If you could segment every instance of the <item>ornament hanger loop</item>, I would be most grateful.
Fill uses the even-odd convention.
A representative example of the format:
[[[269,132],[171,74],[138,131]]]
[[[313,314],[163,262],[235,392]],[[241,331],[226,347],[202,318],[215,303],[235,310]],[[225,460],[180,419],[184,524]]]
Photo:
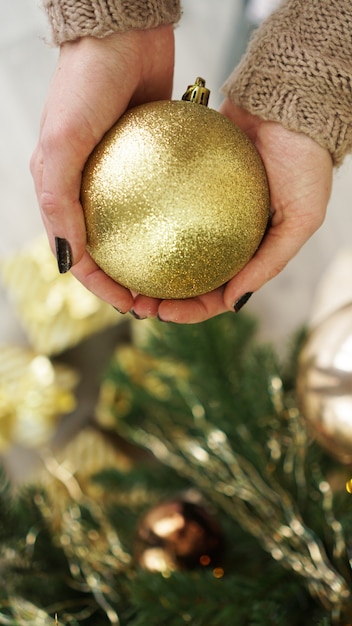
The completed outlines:
[[[210,90],[205,87],[205,80],[199,77],[195,79],[195,84],[188,86],[186,91],[182,97],[182,100],[188,101],[207,106],[210,94]]]

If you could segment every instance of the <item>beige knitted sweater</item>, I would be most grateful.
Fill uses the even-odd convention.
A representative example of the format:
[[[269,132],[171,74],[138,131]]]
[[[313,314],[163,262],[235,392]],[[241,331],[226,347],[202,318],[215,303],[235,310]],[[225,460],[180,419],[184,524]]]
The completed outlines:
[[[67,41],[71,41],[83,36],[103,37],[116,32],[129,30],[134,28],[141,29],[152,28],[164,24],[176,23],[179,19],[181,11],[180,6],[180,0],[43,0],[43,4],[51,25],[53,44],[59,45]]]
[[[236,104],[265,119],[281,122],[287,128],[307,134],[328,150],[332,156],[335,165],[339,165],[347,153],[352,151],[352,0],[288,0],[261,25],[252,38],[247,53],[224,85],[224,91]]]
[[[289,129],[307,134],[328,150],[332,156],[334,164],[339,165],[346,154],[352,150],[352,0],[286,0],[256,31],[241,62],[225,83],[224,92],[237,104],[262,118],[279,122]],[[179,0],[43,0],[52,29],[54,43],[58,44],[87,35],[102,37],[110,33],[135,28],[149,28],[178,21],[181,9]]]

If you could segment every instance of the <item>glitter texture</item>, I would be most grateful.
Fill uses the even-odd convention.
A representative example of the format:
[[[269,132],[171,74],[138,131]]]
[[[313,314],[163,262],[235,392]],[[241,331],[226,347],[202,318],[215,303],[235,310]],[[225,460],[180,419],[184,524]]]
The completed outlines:
[[[89,252],[99,266],[117,282],[141,294],[163,299],[186,298],[206,293],[225,283],[243,268],[259,246],[268,222],[270,199],[264,166],[254,146],[236,126],[221,114],[204,106],[185,101],[161,101],[140,106],[128,111],[106,135],[89,158],[83,174],[81,198],[86,220]]]

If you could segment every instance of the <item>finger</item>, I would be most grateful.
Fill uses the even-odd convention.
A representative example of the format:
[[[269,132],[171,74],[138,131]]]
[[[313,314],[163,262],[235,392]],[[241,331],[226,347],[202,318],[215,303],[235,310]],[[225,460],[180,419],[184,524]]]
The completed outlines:
[[[147,297],[139,294],[134,298],[133,309],[134,312],[139,319],[151,318],[155,318],[158,314],[158,310],[161,300],[156,298]]]
[[[43,174],[43,160],[41,148],[38,146],[32,156],[30,164],[30,167],[33,178],[39,206],[41,203],[43,183],[42,184]],[[44,210],[40,207],[43,223],[47,233],[50,246],[54,255],[58,256],[57,251],[57,245],[55,232],[52,231],[52,225],[50,221],[47,217]],[[69,268],[73,261],[72,254],[72,247],[69,242],[68,250],[69,249],[71,258],[69,259],[65,271]],[[58,232],[64,232],[61,228],[59,229],[54,229]],[[67,237],[61,237],[59,238],[67,241]],[[79,260],[79,255],[76,253],[76,260]],[[58,262],[60,266],[60,260],[58,257]],[[72,235],[69,239],[73,240]],[[84,248],[81,253],[84,254]],[[81,208],[79,205],[79,209],[81,212]]]
[[[210,318],[225,312],[227,309],[223,298],[224,288],[223,286],[207,294],[198,297],[181,300],[165,300],[160,303],[158,311],[158,317],[163,321],[174,322],[182,324],[192,324],[202,322]]]
[[[67,150],[61,150],[59,146],[54,158],[44,156],[45,164],[43,171],[39,200],[39,204],[45,226],[52,246],[54,238],[59,237],[65,239],[69,242],[72,252],[72,264],[77,263],[83,256],[86,245],[86,231],[83,210],[79,198],[81,181],[82,163],[76,163]]]
[[[226,286],[224,296],[224,301],[227,308],[233,309],[236,303],[244,294],[254,292],[261,288],[263,285],[275,277],[285,268],[288,263],[299,251],[304,244],[317,229],[316,220],[310,216],[306,218],[306,224],[303,216],[299,219],[282,222],[269,228],[259,248],[256,253],[248,263]]]
[[[53,113],[49,115],[45,109],[42,120],[41,134],[38,145],[31,158],[30,167],[34,182],[43,221],[48,234],[50,245],[54,251],[54,237],[65,239],[69,242],[73,255],[73,262],[78,262],[84,253],[86,243],[85,224],[80,199],[81,174],[86,160],[94,144],[93,138],[89,137],[86,130],[84,140],[80,131],[76,116],[69,113],[68,108],[64,114],[54,108]]]
[[[105,274],[96,264],[86,251],[80,261],[72,268],[71,273],[90,291],[98,297],[118,309],[121,313],[125,313],[131,309],[133,305],[133,298],[129,290],[118,284]]]
[[[49,243],[52,251],[55,256],[56,253],[56,247],[55,236],[51,229],[51,225],[50,221],[46,217],[45,213],[41,207],[41,203],[43,183],[43,171],[44,167],[41,147],[39,143],[32,155],[30,162],[30,169],[32,176],[40,210],[43,223],[45,228],[47,232]]]

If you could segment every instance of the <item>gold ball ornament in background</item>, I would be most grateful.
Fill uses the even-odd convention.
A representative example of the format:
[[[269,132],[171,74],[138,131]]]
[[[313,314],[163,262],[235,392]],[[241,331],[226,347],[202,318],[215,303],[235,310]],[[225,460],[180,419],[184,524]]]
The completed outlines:
[[[162,101],[145,104],[128,111],[105,136],[90,156],[83,172],[81,195],[87,230],[87,249],[99,267],[117,282],[140,294],[163,299],[191,297],[209,292],[226,282],[242,269],[257,250],[265,231],[269,215],[269,194],[266,174],[259,154],[244,133],[224,116],[206,106],[209,94],[202,79],[197,79],[195,85],[189,87],[181,101]]]
[[[219,525],[213,514],[203,504],[195,502],[185,497],[176,497],[151,507],[142,517],[138,525],[135,540],[135,555],[137,563],[144,569],[153,572],[160,572],[165,573],[178,570],[187,570],[202,567],[209,567],[216,568],[221,560],[223,547],[223,536]]]
[[[301,351],[298,362],[297,390],[299,405],[308,428],[320,445],[341,462],[347,464],[352,464],[352,303],[338,310],[318,325],[309,335]]]

